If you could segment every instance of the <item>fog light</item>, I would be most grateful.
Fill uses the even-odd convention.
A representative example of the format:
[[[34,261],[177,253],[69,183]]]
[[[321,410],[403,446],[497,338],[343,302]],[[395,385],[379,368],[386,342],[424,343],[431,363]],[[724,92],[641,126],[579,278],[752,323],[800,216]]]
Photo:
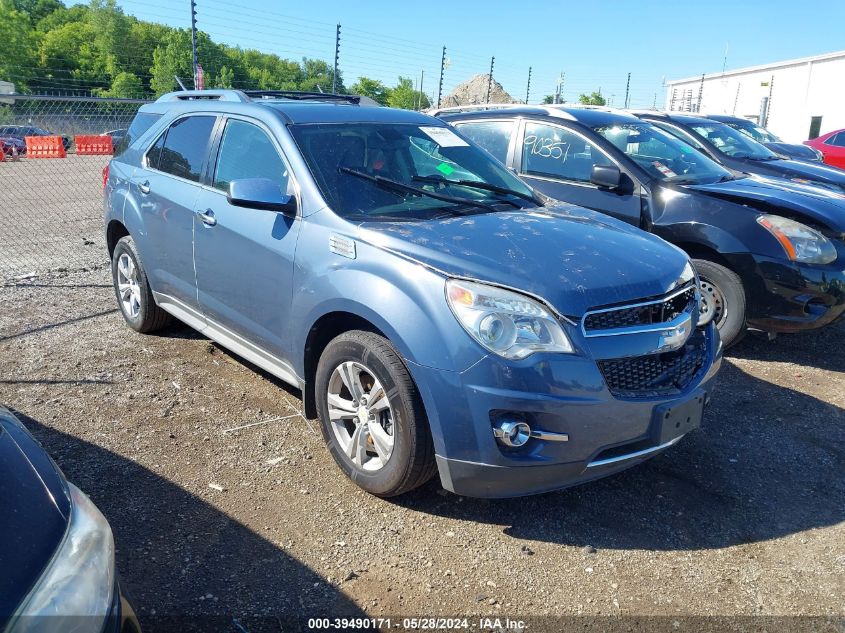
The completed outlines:
[[[505,420],[497,423],[493,430],[494,435],[499,442],[504,445],[510,447],[520,447],[526,444],[531,436],[531,429],[529,425],[523,421],[513,420]]]

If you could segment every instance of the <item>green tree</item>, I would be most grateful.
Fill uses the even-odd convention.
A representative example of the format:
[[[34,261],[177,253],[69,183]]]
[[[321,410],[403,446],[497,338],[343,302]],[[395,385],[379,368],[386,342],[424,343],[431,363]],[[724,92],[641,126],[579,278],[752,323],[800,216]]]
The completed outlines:
[[[233,88],[234,73],[233,70],[224,65],[221,69],[214,82],[214,86],[218,88]]]
[[[33,27],[41,20],[54,12],[64,8],[63,4],[57,0],[13,0],[12,4],[15,9],[27,15]]]
[[[98,95],[103,97],[120,98],[141,98],[145,96],[145,88],[140,78],[133,74],[128,72],[121,72],[113,79],[110,89],[98,91]]]
[[[303,58],[301,66],[303,76],[300,83],[299,89],[305,91],[316,91],[331,92],[332,88],[334,74],[333,69],[329,64],[322,60],[307,58]],[[343,85],[342,74],[338,72],[337,86],[335,90],[339,93],[345,93],[346,91]]]
[[[584,105],[591,105],[602,106],[606,105],[606,100],[601,94],[600,89],[599,91],[595,91],[588,95],[586,94],[581,94],[579,97],[579,102]]]
[[[153,52],[153,63],[151,69],[150,89],[158,96],[179,88],[174,77],[178,76],[187,87],[192,87],[192,57],[190,33],[185,30],[173,30],[167,34],[162,42]]]
[[[0,55],[0,80],[9,81],[16,84],[16,90],[26,89],[28,80],[35,74],[36,58],[34,47],[34,40],[30,31],[30,20],[25,13],[16,9],[14,3],[10,0],[0,0],[0,47],[3,51]]]
[[[555,95],[545,95],[542,101],[543,104],[553,104],[555,100]]]
[[[381,82],[381,81],[365,77],[359,77],[357,82],[351,86],[350,91],[353,94],[368,97],[383,105],[387,105],[390,94],[390,89]]]
[[[427,96],[414,88],[412,79],[399,76],[397,85],[390,90],[388,98],[388,105],[392,107],[412,110],[427,109],[431,104]]]

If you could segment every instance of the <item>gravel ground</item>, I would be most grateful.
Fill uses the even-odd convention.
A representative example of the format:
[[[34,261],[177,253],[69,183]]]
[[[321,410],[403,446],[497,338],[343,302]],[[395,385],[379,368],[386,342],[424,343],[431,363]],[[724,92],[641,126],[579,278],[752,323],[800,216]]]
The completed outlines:
[[[102,206],[102,170],[109,160],[109,156],[79,156],[72,154],[63,159],[30,159],[10,160],[0,163],[0,193],[2,200],[0,207],[0,281],[25,275],[69,268],[75,270],[102,265],[106,261]]]
[[[122,581],[146,630],[163,630],[161,616],[190,616],[206,630],[289,630],[307,616],[613,616],[669,616],[666,630],[677,630],[678,618],[689,616],[824,616],[824,630],[842,630],[845,600],[845,328],[769,341],[750,337],[728,354],[717,394],[702,426],[670,451],[620,475],[558,493],[504,501],[473,500],[443,492],[436,481],[395,501],[369,497],[341,475],[323,446],[316,424],[298,417],[298,393],[184,327],[176,326],[157,336],[140,336],[127,329],[117,311],[105,271],[33,279],[15,287],[0,288],[0,401],[17,411],[68,475],[95,500],[113,526]],[[809,626],[809,619],[770,620],[767,630]],[[537,620],[549,630],[562,630],[562,621]]]

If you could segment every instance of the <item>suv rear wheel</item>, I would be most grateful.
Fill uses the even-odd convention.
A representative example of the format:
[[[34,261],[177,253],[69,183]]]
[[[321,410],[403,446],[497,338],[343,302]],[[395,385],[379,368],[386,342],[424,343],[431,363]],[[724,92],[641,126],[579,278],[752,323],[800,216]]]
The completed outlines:
[[[742,282],[738,275],[726,267],[708,260],[694,259],[693,263],[698,273],[700,279],[702,300],[701,305],[702,315],[712,314],[712,319],[716,324],[725,347],[737,343],[744,337],[746,330],[746,299]]]
[[[351,331],[334,338],[325,349],[318,363],[315,380],[317,403],[323,437],[334,459],[347,476],[366,491],[381,497],[396,496],[419,486],[429,480],[436,470],[432,440],[421,399],[410,374],[393,346],[383,337],[366,331]]]
[[[131,237],[127,235],[118,241],[113,252],[111,266],[114,290],[123,316],[129,326],[137,332],[146,333],[160,329],[170,322],[170,315],[155,303],[146,273]]]

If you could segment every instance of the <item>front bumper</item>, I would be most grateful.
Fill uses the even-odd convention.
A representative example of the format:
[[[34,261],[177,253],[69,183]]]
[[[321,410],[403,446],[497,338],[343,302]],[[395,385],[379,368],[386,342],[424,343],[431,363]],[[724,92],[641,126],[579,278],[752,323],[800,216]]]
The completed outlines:
[[[698,394],[708,399],[721,361],[719,336],[712,325],[707,328],[707,352],[705,364],[691,382],[672,396],[633,398],[614,397],[609,390],[595,360],[587,354],[562,354],[536,355],[519,362],[508,362],[491,355],[462,373],[449,372],[413,365],[411,370],[423,398],[433,433],[437,463],[442,485],[447,489],[465,496],[496,498],[539,493],[559,489],[612,474],[637,464],[671,446],[675,441],[661,443],[657,436],[654,408],[688,399]],[[532,437],[525,446],[515,449],[500,445],[492,435],[493,421],[502,414],[515,415],[528,422],[532,429],[568,435],[568,441],[549,441]]]
[[[763,331],[789,333],[821,328],[842,319],[845,314],[845,249],[840,249],[840,257],[833,263],[825,266],[797,264],[784,260],[749,254],[728,256],[729,262],[742,279],[746,292],[748,325]]]

